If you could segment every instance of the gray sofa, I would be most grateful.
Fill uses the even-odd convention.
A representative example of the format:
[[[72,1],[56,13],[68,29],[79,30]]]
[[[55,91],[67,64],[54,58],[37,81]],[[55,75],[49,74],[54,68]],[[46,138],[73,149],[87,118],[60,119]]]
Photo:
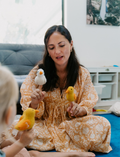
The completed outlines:
[[[7,66],[13,73],[17,82],[18,82],[19,88],[20,89],[22,83],[32,68],[41,60],[42,60],[44,52],[44,45],[39,45],[21,44],[2,44],[1,42],[0,47],[0,63],[3,65]],[[20,98],[21,96],[19,91],[19,99],[17,103],[17,114],[22,114],[22,112],[20,102]]]

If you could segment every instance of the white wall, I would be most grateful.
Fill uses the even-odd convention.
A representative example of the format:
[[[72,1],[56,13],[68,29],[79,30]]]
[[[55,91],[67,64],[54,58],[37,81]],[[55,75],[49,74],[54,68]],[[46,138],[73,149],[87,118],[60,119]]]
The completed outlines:
[[[74,44],[75,49],[80,62],[87,67],[93,67],[108,66],[119,65],[120,67],[120,26],[109,26],[91,25],[87,25],[86,22],[86,0],[64,0],[65,2],[65,25],[69,30],[72,36]]]

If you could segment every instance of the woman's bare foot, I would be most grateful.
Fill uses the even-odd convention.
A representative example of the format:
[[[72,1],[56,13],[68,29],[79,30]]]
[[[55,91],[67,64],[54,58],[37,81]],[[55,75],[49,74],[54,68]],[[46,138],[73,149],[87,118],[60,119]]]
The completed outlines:
[[[29,151],[31,157],[51,157],[49,156],[56,157],[56,156],[59,157],[95,157],[95,154],[91,152],[45,152],[33,151]]]

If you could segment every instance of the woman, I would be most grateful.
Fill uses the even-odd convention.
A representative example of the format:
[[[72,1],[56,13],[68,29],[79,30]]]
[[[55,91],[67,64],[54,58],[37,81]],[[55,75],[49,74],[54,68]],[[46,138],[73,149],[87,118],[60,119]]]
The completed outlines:
[[[30,73],[22,85],[21,90],[21,94],[22,96],[21,101],[22,109],[24,110],[29,107],[40,110],[40,112],[36,114],[36,122],[34,128],[37,136],[28,147],[40,150],[49,150],[56,149],[56,151],[64,152],[68,152],[72,151],[77,152],[83,152],[84,156],[88,150],[92,151],[103,152],[107,153],[111,151],[110,143],[111,127],[109,122],[105,118],[91,115],[92,113],[92,109],[95,105],[98,99],[98,97],[91,81],[90,75],[87,69],[80,65],[76,57],[72,39],[70,33],[64,26],[61,25],[57,26],[53,26],[47,30],[44,40],[45,46],[45,52],[43,60],[43,63],[38,64]],[[42,86],[42,89],[40,86],[36,85],[34,80],[36,76],[36,71],[40,68],[44,69],[45,75],[47,79],[47,83]],[[76,97],[76,101],[70,103],[66,98],[66,94],[65,92],[68,86],[74,86]]]

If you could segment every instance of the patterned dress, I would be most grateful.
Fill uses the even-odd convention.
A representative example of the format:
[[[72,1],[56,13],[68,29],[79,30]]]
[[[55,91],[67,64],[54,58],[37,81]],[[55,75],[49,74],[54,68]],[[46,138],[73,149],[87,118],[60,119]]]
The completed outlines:
[[[48,91],[45,96],[44,100],[39,103],[38,107],[39,113],[36,114],[36,122],[34,126],[34,129],[37,136],[33,140],[28,147],[43,151],[49,150],[56,149],[56,151],[66,152],[75,151],[89,151],[87,150],[93,151],[109,153],[112,149],[110,145],[111,131],[111,127],[109,121],[103,117],[97,116],[92,115],[92,109],[96,104],[98,97],[93,85],[91,81],[90,74],[84,67],[80,67],[80,71],[78,80],[74,86],[74,90],[77,98],[76,102],[87,111],[87,116],[75,118],[68,115],[67,108],[69,107],[70,103],[66,98],[65,90],[62,91],[62,98],[61,95],[60,88],[56,88],[52,91]],[[41,88],[35,84],[35,80],[36,74],[38,68],[37,66],[32,69],[28,76],[22,85],[21,90],[21,101],[22,109],[24,110],[28,108],[31,101],[31,93],[37,88]]]

